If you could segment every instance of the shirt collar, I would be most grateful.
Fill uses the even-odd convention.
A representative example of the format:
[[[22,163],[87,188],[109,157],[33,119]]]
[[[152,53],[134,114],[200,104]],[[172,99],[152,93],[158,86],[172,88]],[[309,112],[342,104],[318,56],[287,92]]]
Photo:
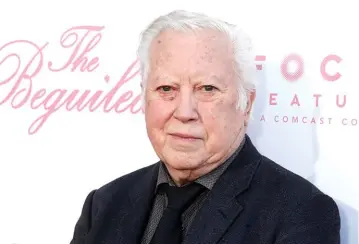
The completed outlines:
[[[221,165],[205,175],[204,175],[194,181],[199,184],[200,184],[205,187],[209,190],[211,190],[216,182],[232,162],[241,150],[242,149],[245,142],[245,136],[240,145],[232,155],[223,163]],[[161,160],[158,174],[156,190],[157,191],[159,185],[166,183],[167,183],[172,186],[176,185],[170,176],[165,165]]]

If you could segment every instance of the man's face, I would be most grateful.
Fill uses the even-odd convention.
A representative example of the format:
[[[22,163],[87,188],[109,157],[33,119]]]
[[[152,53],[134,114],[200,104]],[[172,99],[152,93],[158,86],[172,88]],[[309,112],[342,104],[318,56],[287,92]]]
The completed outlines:
[[[180,171],[189,172],[195,170],[214,168],[238,147],[244,133],[244,123],[248,118],[248,110],[241,111],[237,108],[238,98],[238,83],[235,75],[233,49],[231,44],[225,35],[211,30],[200,31],[195,34],[183,33],[169,30],[161,33],[152,43],[150,51],[150,68],[145,89],[145,116],[148,136],[159,158],[166,164],[169,171]],[[252,107],[250,100],[248,108]]]

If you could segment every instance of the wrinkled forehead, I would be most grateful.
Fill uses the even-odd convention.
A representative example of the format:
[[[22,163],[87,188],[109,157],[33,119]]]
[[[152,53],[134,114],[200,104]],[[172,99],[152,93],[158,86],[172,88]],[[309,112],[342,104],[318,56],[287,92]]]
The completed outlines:
[[[168,75],[170,76],[175,75],[182,76],[211,75],[223,76],[223,74],[227,74],[233,70],[234,55],[232,43],[226,35],[217,31],[211,30],[203,30],[192,32],[185,32],[170,30],[166,30],[159,34],[153,41],[150,48],[150,73],[161,73],[163,76]]]

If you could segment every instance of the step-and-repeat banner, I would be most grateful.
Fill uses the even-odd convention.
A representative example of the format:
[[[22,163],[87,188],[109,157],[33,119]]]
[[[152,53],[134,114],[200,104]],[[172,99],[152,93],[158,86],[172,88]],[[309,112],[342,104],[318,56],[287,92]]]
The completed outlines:
[[[336,5],[323,1],[218,1],[211,3],[207,1],[93,1],[67,1],[24,0],[3,2],[0,11],[0,185],[0,244],[60,244],[69,243],[85,198],[90,191],[124,174],[156,162],[157,158],[147,138],[140,100],[140,85],[139,66],[136,59],[136,50],[141,30],[158,15],[177,9],[203,12],[239,25],[252,37],[255,46],[258,84],[257,98],[250,127],[249,134],[260,151],[283,166],[308,179],[336,200],[340,208],[342,221],[342,243],[358,244],[359,178],[358,168],[359,108],[358,48],[359,38],[356,32],[358,20],[355,6],[343,1]]]

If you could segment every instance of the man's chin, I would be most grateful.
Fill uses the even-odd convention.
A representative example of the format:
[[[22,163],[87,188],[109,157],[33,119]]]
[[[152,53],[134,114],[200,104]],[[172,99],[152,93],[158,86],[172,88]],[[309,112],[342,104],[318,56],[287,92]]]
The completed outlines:
[[[175,161],[176,162],[170,161],[170,163],[166,163],[167,168],[173,180],[177,183],[184,184],[188,182],[194,181],[201,176],[201,172],[202,170],[203,164],[199,162],[193,162],[187,163]]]
[[[179,159],[172,160],[168,159],[170,160],[167,160],[166,164],[170,167],[176,170],[193,170],[198,168],[202,166],[202,163],[199,161],[177,160]]]

